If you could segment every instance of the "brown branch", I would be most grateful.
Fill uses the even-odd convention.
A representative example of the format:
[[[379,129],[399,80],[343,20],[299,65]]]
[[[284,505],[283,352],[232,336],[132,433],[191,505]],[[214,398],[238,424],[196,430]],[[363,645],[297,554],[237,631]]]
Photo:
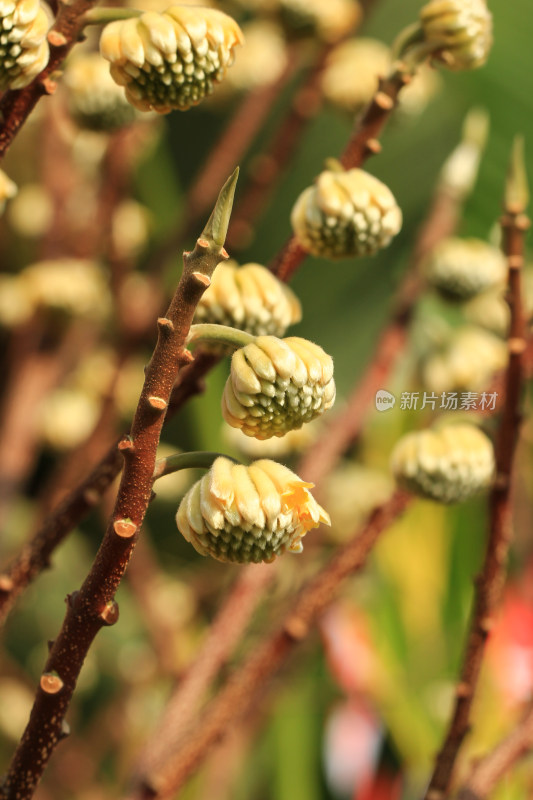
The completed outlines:
[[[452,234],[456,227],[462,204],[462,196],[452,191],[446,183],[439,183],[427,217],[419,231],[408,270],[397,294],[391,319],[381,334],[374,354],[361,379],[355,385],[342,411],[329,422],[315,443],[308,449],[299,465],[298,473],[307,480],[318,485],[334,466],[359,435],[378,390],[386,387],[386,383],[407,343],[408,330],[423,284],[419,272],[421,262],[441,239]]]
[[[460,789],[457,794],[458,800],[483,800],[489,796],[503,776],[513,768],[519,760],[530,753],[533,748],[533,702],[530,701],[519,724],[488,754],[482,759],[476,763],[469,778]]]
[[[79,39],[83,26],[82,15],[95,4],[95,0],[75,0],[71,5],[60,1],[58,14],[54,25],[48,35],[48,40],[50,44],[50,58],[46,67],[29,86],[21,90],[13,90],[6,92],[0,101],[0,159],[4,156],[16,135],[41,97],[54,92],[56,87],[52,76],[60,67],[68,53]]]
[[[505,578],[506,564],[512,533],[512,508],[511,504],[512,466],[521,417],[520,396],[523,378],[523,354],[526,347],[524,319],[521,294],[521,272],[524,261],[524,240],[529,221],[521,208],[516,209],[506,204],[501,222],[503,233],[503,250],[507,258],[509,303],[511,315],[509,339],[509,360],[505,378],[505,400],[495,446],[496,480],[489,498],[489,534],[483,566],[476,583],[473,608],[453,711],[443,745],[436,759],[435,767],[425,795],[425,800],[440,800],[448,793],[456,760],[465,737],[469,731],[471,709],[479,677],[487,640],[498,607]]]
[[[380,134],[398,103],[399,94],[401,90],[410,80],[408,74],[400,69],[394,69],[388,77],[380,80],[378,89],[369,105],[357,123],[340,160],[343,166],[347,169],[359,167],[365,162],[367,158],[380,152],[381,146],[377,138]],[[288,282],[308,254],[300,245],[293,234],[287,241],[272,263],[271,268],[280,280]]]
[[[305,585],[296,599],[291,601],[290,608],[281,625],[259,645],[230,679],[207,709],[196,726],[188,734],[181,751],[170,758],[164,768],[144,780],[146,785],[136,788],[128,800],[166,800],[174,795],[205,757],[212,745],[223,736],[224,732],[260,700],[266,684],[298,644],[307,637],[320,615],[336,595],[343,581],[364,566],[367,558],[382,532],[404,512],[411,499],[406,493],[396,492],[390,500],[372,514],[360,533],[341,549],[315,577]]]
[[[163,716],[140,758],[136,770],[138,782],[142,784],[142,776],[159,771],[179,749],[187,728],[191,725],[209,686],[228,660],[252,618],[259,600],[276,574],[270,565],[249,565],[241,571],[232,589],[210,627],[206,640],[167,704]]]
[[[69,595],[65,620],[57,638],[51,647],[28,724],[14,756],[1,791],[4,800],[27,800],[31,797],[53,752],[62,735],[62,724],[86,655],[100,628],[118,621],[118,609],[114,596],[134,549],[151,496],[156,452],[163,423],[176,376],[181,366],[190,360],[185,345],[196,306],[210,282],[210,276],[219,262],[228,256],[220,242],[225,236],[236,176],[235,174],[221,192],[221,200],[192,252],[184,254],[184,270],[166,315],[158,320],[159,333],[157,343],[145,372],[145,379],[129,436],[118,445],[124,457],[124,469],[111,519],[90,571],[79,591]]]

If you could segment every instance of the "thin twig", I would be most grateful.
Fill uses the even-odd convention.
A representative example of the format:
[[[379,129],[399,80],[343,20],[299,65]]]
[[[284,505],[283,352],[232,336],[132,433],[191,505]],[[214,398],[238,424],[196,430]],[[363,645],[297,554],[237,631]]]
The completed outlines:
[[[170,758],[164,768],[145,778],[143,786],[137,788],[130,796],[129,800],[166,800],[175,794],[204,758],[213,744],[223,736],[225,731],[247,712],[252,705],[259,702],[266,684],[298,644],[308,636],[321,613],[334,598],[344,580],[363,567],[369,554],[380,536],[406,509],[411,499],[406,493],[396,492],[387,502],[373,513],[359,534],[340,550],[315,577],[305,585],[296,599],[291,601],[289,611],[278,629],[255,647],[253,652],[229,680],[185,739],[182,750]]]
[[[473,608],[452,716],[425,795],[425,800],[440,800],[448,794],[457,757],[464,739],[469,730],[471,709],[477,685],[487,641],[499,603],[505,578],[506,564],[512,533],[512,515],[511,496],[513,459],[521,421],[520,396],[523,378],[523,354],[526,347],[524,319],[521,294],[521,272],[524,261],[524,240],[529,221],[524,212],[525,206],[514,206],[508,202],[507,191],[501,223],[503,234],[503,248],[508,264],[508,295],[511,317],[509,339],[509,361],[505,378],[505,400],[495,446],[496,480],[489,498],[489,533],[484,561],[481,572],[476,582]]]
[[[276,575],[270,565],[250,565],[241,572],[220,611],[216,616],[200,650],[168,702],[163,716],[140,758],[135,773],[140,776],[157,772],[178,751],[185,732],[192,723],[206,693],[213,680],[227,662],[254,614],[259,600]]]
[[[236,172],[223,188],[217,205],[193,252],[184,254],[184,270],[166,315],[158,320],[159,335],[151,360],[146,368],[145,379],[129,436],[119,446],[124,457],[123,473],[111,519],[90,571],[79,591],[69,595],[65,620],[57,638],[51,647],[28,724],[14,756],[1,791],[4,800],[27,800],[31,797],[54,750],[61,738],[63,721],[86,655],[97,633],[103,626],[116,623],[118,616],[118,608],[114,596],[133,552],[151,496],[157,446],[175,379],[181,366],[189,361],[185,345],[195,309],[218,263],[228,257],[223,247],[237,174]]]
[[[512,730],[510,734],[497,744],[495,748],[482,759],[476,763],[469,778],[458,791],[458,800],[485,800],[496,787],[501,778],[513,768],[519,760],[530,753],[533,748],[533,702],[530,701],[519,724]]]

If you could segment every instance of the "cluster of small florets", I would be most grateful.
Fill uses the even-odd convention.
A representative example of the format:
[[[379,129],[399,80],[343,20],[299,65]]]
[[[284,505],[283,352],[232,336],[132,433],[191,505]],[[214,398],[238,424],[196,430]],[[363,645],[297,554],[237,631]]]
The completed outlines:
[[[37,0],[4,0],[0,7],[0,89],[20,89],[28,85],[47,65],[49,58],[49,49],[46,37],[52,22],[52,15],[47,5]]]
[[[234,464],[228,459],[221,457],[216,459],[210,471],[190,489],[180,504],[176,518],[178,529],[201,555],[209,555],[221,561],[242,562],[269,562],[286,551],[299,553],[303,550],[302,539],[307,531],[323,522],[330,525],[329,516],[308,491],[313,485],[303,481],[285,466],[266,459],[256,461],[248,467]]]
[[[356,256],[370,255],[387,246],[401,228],[402,214],[391,191],[379,180],[360,169],[345,170],[326,170],[319,174],[314,185],[304,190],[295,203],[291,216],[293,231],[302,246],[313,255],[335,259]]]
[[[444,426],[439,430],[426,430],[408,434],[399,441],[394,450],[391,459],[392,472],[401,486],[417,494],[442,503],[454,503],[463,501],[486,489],[490,484],[494,474],[495,466],[493,445],[489,438],[478,428],[474,425],[464,423]]]
[[[242,430],[246,435],[261,439],[284,435],[288,431],[300,427],[331,407],[335,398],[335,388],[332,359],[318,345],[298,337],[290,337],[282,340],[272,336],[260,336],[255,342],[237,350],[232,357],[230,376],[227,380],[222,399],[222,409],[224,417],[229,424]]]
[[[507,271],[505,258],[500,250],[481,240],[472,238],[466,239],[453,237],[442,240],[433,250],[425,263],[425,274],[430,284],[446,297],[453,299],[462,300],[470,298],[504,283]]]
[[[234,47],[242,42],[242,34],[236,21],[219,10],[191,6],[172,6],[162,13],[146,12],[139,17],[110,23],[103,31],[100,42],[101,53],[111,64],[111,75],[119,85],[124,86],[128,100],[140,110],[167,113],[173,109],[185,110],[198,103],[213,91],[214,84],[221,81],[234,56]]]
[[[233,260],[218,265],[213,275],[211,284],[202,297],[195,313],[195,323],[214,323],[226,325],[245,331],[253,335],[266,335],[283,336],[289,326],[301,320],[301,306],[294,292],[287,286],[281,282],[267,268],[255,263],[245,264],[239,267]]]
[[[431,0],[421,10],[420,19],[425,41],[434,45],[433,60],[452,70],[463,70],[477,68],[486,62],[492,43],[492,16],[487,7],[485,0]]]

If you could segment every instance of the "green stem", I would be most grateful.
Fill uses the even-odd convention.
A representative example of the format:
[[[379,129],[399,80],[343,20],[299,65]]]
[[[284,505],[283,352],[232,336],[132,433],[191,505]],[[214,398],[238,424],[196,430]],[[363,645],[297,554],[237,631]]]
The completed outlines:
[[[257,337],[244,331],[228,326],[210,323],[192,324],[187,341],[188,345],[195,341],[202,340],[202,341],[219,343],[231,346],[237,349],[251,343],[254,343]]]
[[[114,21],[124,20],[141,16],[143,12],[136,9],[131,9],[111,7],[98,7],[88,10],[83,17],[83,25],[104,25]]]
[[[391,48],[392,60],[403,60],[406,52],[409,49],[414,45],[420,45],[424,40],[424,35],[420,23],[417,22],[410,25],[403,29],[398,35],[394,41]]]
[[[156,461],[153,475],[154,481],[164,476],[178,471],[183,469],[194,468],[210,469],[214,461],[221,456],[227,458],[237,464],[241,463],[233,458],[221,453],[209,451],[191,451],[193,452],[176,453]]]

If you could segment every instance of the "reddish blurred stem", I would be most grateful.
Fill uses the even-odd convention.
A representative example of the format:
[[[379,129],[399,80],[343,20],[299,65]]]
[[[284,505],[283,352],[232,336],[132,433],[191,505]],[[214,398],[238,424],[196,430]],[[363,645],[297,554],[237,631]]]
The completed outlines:
[[[525,756],[529,754],[533,748],[533,702],[529,702],[522,719],[509,735],[505,738],[488,754],[482,759],[476,763],[469,778],[457,793],[458,800],[484,800],[491,795],[501,778]]]
[[[489,533],[485,557],[481,572],[476,581],[474,603],[453,711],[443,745],[437,757],[434,770],[425,795],[425,800],[439,800],[448,794],[457,757],[470,725],[470,715],[487,641],[500,600],[505,577],[507,559],[512,533],[512,514],[511,497],[513,460],[521,419],[520,400],[523,378],[523,355],[526,348],[524,318],[521,293],[521,276],[524,260],[524,240],[529,221],[522,208],[516,209],[506,202],[501,223],[503,234],[503,248],[508,264],[508,298],[511,315],[509,341],[509,360],[505,378],[505,400],[495,446],[496,471],[497,477],[489,498]]]
[[[381,534],[404,512],[410,501],[408,495],[397,491],[390,500],[372,514],[360,533],[341,549],[315,577],[305,585],[297,598],[291,601],[290,608],[279,628],[255,647],[253,652],[237,670],[218,694],[187,738],[180,752],[169,758],[165,766],[150,776],[145,776],[144,783],[131,794],[129,800],[168,800],[172,798],[205,757],[210,749],[224,734],[230,725],[234,725],[263,695],[266,684],[279,669],[294,649],[296,645],[307,638],[320,615],[334,598],[344,580],[365,565],[368,556]]]
[[[155,773],[164,768],[167,761],[172,759],[183,743],[186,732],[193,722],[210,685],[230,657],[252,617],[260,599],[276,575],[270,565],[249,565],[240,574],[210,628],[202,647],[166,705],[164,715],[142,754],[136,771],[138,776]]]

